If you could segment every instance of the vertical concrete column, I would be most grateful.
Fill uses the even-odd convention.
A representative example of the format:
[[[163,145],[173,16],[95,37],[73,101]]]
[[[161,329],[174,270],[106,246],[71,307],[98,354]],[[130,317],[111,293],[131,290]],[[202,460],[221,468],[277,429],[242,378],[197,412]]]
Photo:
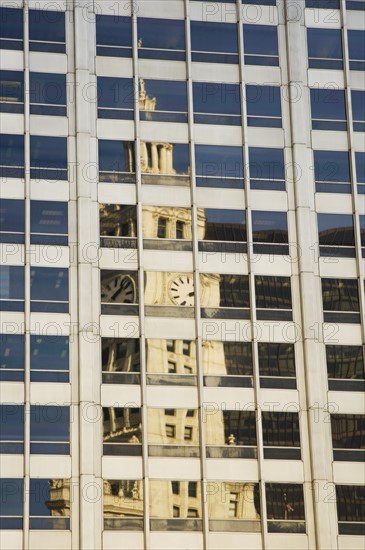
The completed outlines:
[[[95,62],[95,14],[93,10],[93,3],[88,0],[79,0],[74,6],[75,52],[75,91],[76,113],[75,127],[76,155],[77,234],[78,244],[78,312],[79,334],[78,338],[79,350],[79,477],[80,516],[79,545],[80,550],[93,550],[102,548],[102,464],[101,401],[100,386],[101,382],[99,325],[100,305],[98,254],[99,239],[98,230],[97,175],[97,143],[96,134],[97,104]]]
[[[306,471],[304,488],[306,501],[307,525],[310,547],[337,549],[336,535],[337,531],[335,508],[328,503],[329,485],[333,481],[330,424],[324,421],[327,398],[326,363],[322,334],[323,330],[323,320],[320,277],[318,262],[313,253],[318,241],[316,225],[315,202],[315,186],[312,167],[310,94],[307,75],[307,47],[304,3],[300,0],[285,2],[283,13],[285,19],[287,44],[289,105],[291,117],[292,151],[295,168],[293,178],[298,246],[298,282],[301,299],[300,305],[305,369],[304,373],[306,393],[311,472]],[[310,513],[312,503],[314,520]]]

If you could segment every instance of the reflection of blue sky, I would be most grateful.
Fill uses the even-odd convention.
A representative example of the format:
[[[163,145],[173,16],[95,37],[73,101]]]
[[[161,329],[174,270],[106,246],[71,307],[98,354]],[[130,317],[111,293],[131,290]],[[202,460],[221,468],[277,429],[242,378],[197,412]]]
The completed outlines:
[[[30,354],[31,368],[50,370],[68,370],[69,364],[69,341],[68,337],[52,336],[38,336],[32,335],[30,338],[30,342],[31,350]]]
[[[49,168],[54,168],[67,169],[67,138],[62,137],[42,136],[30,136],[30,158],[31,166],[36,167],[41,166],[45,166]]]
[[[185,50],[185,21],[181,20],[148,18],[138,17],[138,40],[142,40],[142,47],[146,48],[167,49],[172,49]]]
[[[187,112],[187,89],[185,81],[150,80],[145,80],[146,91],[149,98],[156,98],[156,111],[172,111]]]
[[[6,166],[24,166],[24,135],[0,134],[1,165]]]
[[[14,335],[2,334],[0,337],[0,364],[1,368],[15,368],[24,369],[24,335]]]
[[[24,267],[16,266],[0,266],[0,298],[24,299]]]
[[[314,163],[315,177],[317,181],[350,182],[350,175],[349,156],[347,152],[341,151],[314,151]]]
[[[360,183],[365,183],[365,153],[363,152],[357,152],[355,153],[356,165],[356,169],[357,181]]]
[[[8,479],[0,479],[0,487],[1,509],[1,515],[6,516],[23,516],[23,479],[7,478]]]
[[[245,210],[236,210],[214,209],[204,209],[204,212],[207,218],[207,223],[216,223],[239,224],[245,224],[246,219]]]
[[[195,146],[196,160],[196,174],[198,175],[232,177],[243,177],[243,147],[233,146],[197,145]]]
[[[31,300],[43,300],[66,301],[68,300],[68,269],[52,268],[47,268],[44,267],[40,268],[32,268],[30,274]]]
[[[0,405],[1,417],[1,440],[6,441],[23,441],[24,437],[24,405]]]
[[[324,89],[311,89],[311,99],[312,119],[319,119],[342,120],[346,120],[345,94],[344,90],[338,89],[336,84],[332,84],[331,87]]]
[[[257,231],[278,230],[287,231],[287,216],[286,212],[259,211],[252,211],[252,219],[253,231]]]
[[[281,90],[279,86],[246,85],[246,95],[247,111],[248,115],[265,116],[281,116]]]
[[[45,503],[50,500],[50,487],[49,480],[45,479],[30,479],[30,490],[29,494],[30,504],[30,514],[33,516],[51,516],[50,511],[47,507]]]
[[[191,21],[191,43],[192,51],[235,53],[238,53],[238,44],[237,25],[232,23]]]
[[[353,228],[353,220],[352,215],[338,214],[318,214],[318,229],[320,232],[330,229],[349,228]]]
[[[250,54],[273,55],[278,55],[278,44],[277,27],[272,25],[256,25],[244,24],[243,27],[244,49],[245,55]]]
[[[220,114],[231,114],[240,115],[241,111],[240,86],[237,84],[228,83],[198,82],[193,82],[193,94],[194,112],[197,113]]]
[[[70,422],[70,412],[69,407],[61,406],[31,405],[30,410],[30,432],[31,440],[35,441],[54,442],[64,442],[69,440]]]
[[[361,30],[348,30],[348,39],[349,55],[350,59],[355,60],[365,60],[365,31]]]
[[[271,148],[250,147],[249,150],[250,174],[250,178],[280,179],[285,179],[284,168],[284,153],[283,149]]]
[[[327,29],[319,28],[321,29],[307,28],[308,46],[308,53],[309,57],[328,58],[342,59],[342,44],[341,29]]]
[[[23,200],[0,199],[0,228],[2,231],[17,232],[24,232],[24,209],[25,205]]]
[[[110,15],[96,15],[96,43],[99,45],[126,46],[132,47],[132,19],[129,17]]]

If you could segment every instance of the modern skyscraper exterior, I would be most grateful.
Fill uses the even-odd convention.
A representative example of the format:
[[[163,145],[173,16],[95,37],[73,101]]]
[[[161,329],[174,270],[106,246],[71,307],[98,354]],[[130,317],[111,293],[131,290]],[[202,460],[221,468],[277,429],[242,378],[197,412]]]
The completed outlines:
[[[0,545],[5,550],[293,550],[361,550],[365,543],[365,370],[365,1],[357,0],[0,0],[0,252],[0,343]]]

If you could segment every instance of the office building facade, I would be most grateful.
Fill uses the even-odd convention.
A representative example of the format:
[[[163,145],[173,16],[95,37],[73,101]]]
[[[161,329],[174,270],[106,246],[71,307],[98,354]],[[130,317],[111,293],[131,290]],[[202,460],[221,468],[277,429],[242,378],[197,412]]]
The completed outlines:
[[[5,550],[160,550],[319,549],[360,550],[364,546],[365,510],[364,449],[365,445],[364,354],[365,332],[365,2],[361,0],[40,0],[0,0],[1,289],[0,438],[0,542]]]

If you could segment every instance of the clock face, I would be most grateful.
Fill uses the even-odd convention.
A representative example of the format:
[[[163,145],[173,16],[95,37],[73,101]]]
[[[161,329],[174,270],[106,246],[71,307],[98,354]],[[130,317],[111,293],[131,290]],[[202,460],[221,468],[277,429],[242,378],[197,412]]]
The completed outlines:
[[[176,305],[194,307],[194,286],[193,277],[190,275],[181,275],[173,280],[170,285],[170,295],[171,299]]]
[[[101,294],[101,298],[102,302],[125,303],[129,304],[134,303],[135,299],[135,294],[134,283],[131,277],[128,275],[119,274],[108,280],[102,283]]]

